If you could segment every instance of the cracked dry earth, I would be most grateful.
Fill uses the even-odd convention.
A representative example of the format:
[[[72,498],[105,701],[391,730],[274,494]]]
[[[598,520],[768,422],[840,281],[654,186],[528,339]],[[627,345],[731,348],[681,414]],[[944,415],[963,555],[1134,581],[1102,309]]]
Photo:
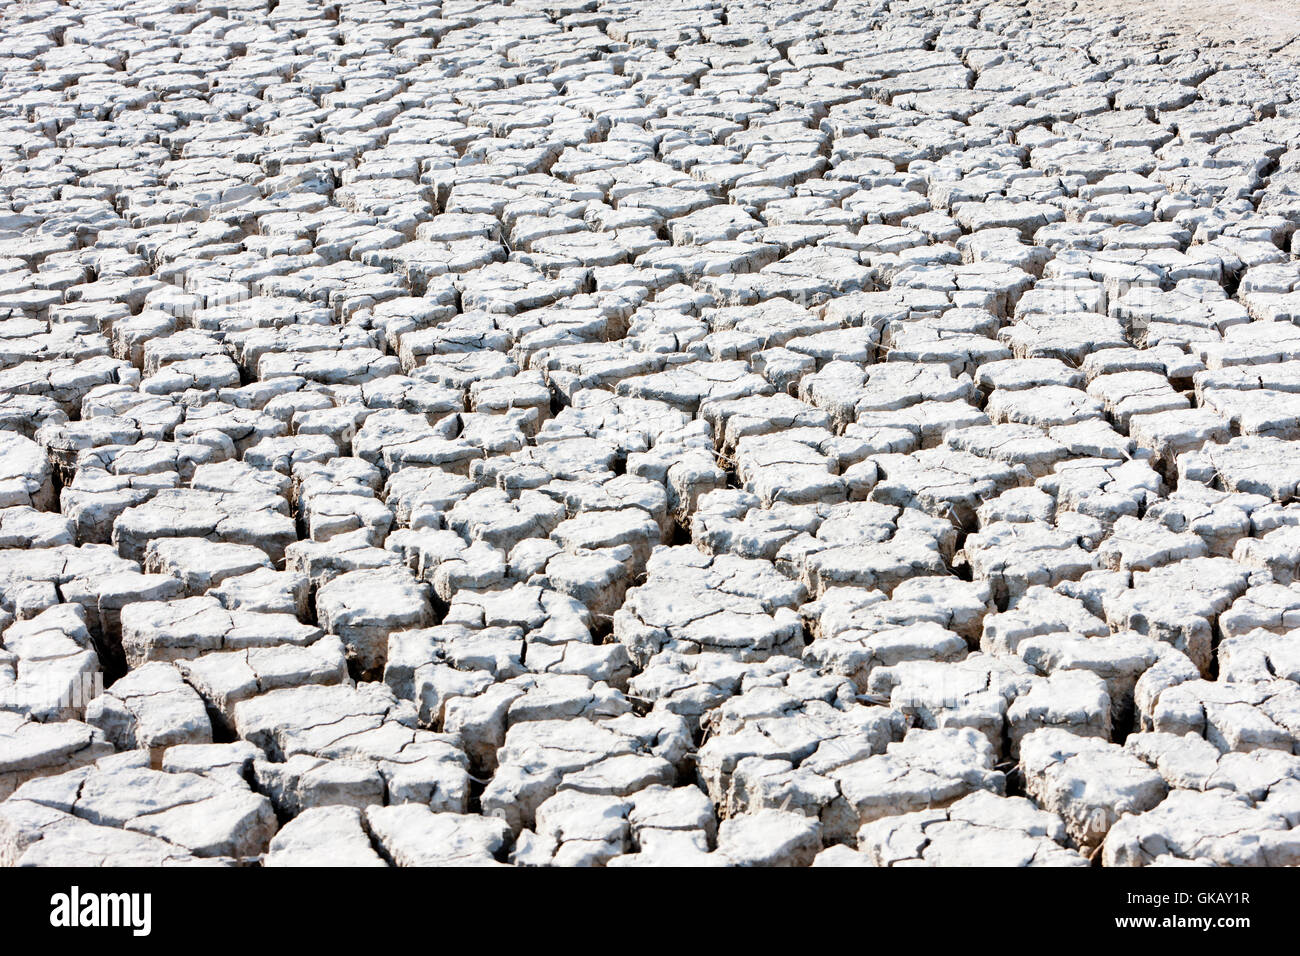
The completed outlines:
[[[11,2],[0,13],[0,855],[3,864],[1038,865],[1275,865],[1300,862],[1300,71],[1284,52],[1157,40],[1114,19],[987,2],[336,2],[282,0]]]

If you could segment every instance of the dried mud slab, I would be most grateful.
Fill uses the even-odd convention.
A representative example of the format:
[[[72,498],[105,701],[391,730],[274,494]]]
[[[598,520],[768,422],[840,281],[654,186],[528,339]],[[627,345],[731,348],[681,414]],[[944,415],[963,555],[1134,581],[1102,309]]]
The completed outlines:
[[[1290,3],[827,0],[823,2],[532,0],[62,2],[21,0],[0,12],[0,864],[665,866],[1276,865],[1300,862],[1300,18]]]

